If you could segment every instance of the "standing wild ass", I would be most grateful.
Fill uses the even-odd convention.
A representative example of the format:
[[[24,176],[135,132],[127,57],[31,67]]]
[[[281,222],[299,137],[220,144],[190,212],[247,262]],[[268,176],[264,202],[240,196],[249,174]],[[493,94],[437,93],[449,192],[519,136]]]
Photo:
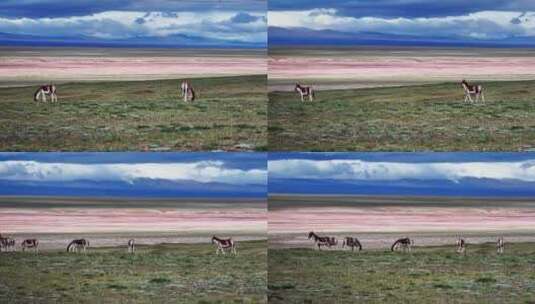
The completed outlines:
[[[188,81],[184,80],[181,84],[181,97],[183,97],[184,101],[184,102],[193,101],[195,100],[195,92],[192,86]]]
[[[331,237],[325,236],[321,237],[312,231],[308,233],[308,239],[314,238],[314,242],[318,248],[318,250],[321,250],[321,247],[324,246],[330,248],[337,245],[337,240],[335,237]]]
[[[28,249],[33,249],[37,254],[38,250],[38,247],[39,243],[37,239],[26,239],[21,243],[22,251],[24,252]]]
[[[34,94],[34,101],[39,101],[40,98],[42,102],[46,102],[46,96],[50,96],[51,100],[51,102],[57,102],[56,87],[54,84],[48,84],[50,85],[46,85],[40,86]]]
[[[215,236],[213,236],[211,240],[212,244],[216,244],[217,246],[216,253],[218,256],[220,252],[224,255],[227,250],[231,252],[235,255],[237,255],[236,247],[237,247],[236,243],[231,239],[233,238],[223,239],[219,238]]]
[[[504,252],[505,245],[503,236],[499,236],[496,243],[497,250],[498,255],[499,254],[503,254]]]
[[[477,103],[481,97],[482,102],[485,103],[485,100],[483,92],[483,87],[480,85],[473,85],[469,84],[466,80],[463,79],[461,83],[462,86],[464,90],[465,96],[464,103],[468,102],[472,103],[474,102],[471,96],[471,95],[475,95],[475,103]]]
[[[457,248],[456,252],[459,254],[463,254],[466,255],[466,243],[465,239],[459,236],[456,243],[457,244]]]
[[[309,98],[309,101],[313,101],[315,96],[315,94],[313,88],[309,86],[303,86],[296,82],[294,90],[300,94],[301,100],[303,102],[304,102],[304,98],[307,97]]]
[[[15,241],[13,238],[0,236],[0,252],[3,251],[14,251],[15,249]]]
[[[128,242],[128,252],[131,253],[135,253],[135,241],[134,239],[130,239]]]

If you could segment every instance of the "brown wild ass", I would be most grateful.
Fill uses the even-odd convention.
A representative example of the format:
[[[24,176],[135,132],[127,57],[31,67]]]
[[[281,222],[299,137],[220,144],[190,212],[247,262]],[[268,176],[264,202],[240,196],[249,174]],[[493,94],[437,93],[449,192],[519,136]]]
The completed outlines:
[[[220,252],[221,253],[225,256],[225,251],[229,251],[235,255],[237,255],[237,253],[236,249],[237,245],[232,239],[233,238],[223,239],[219,238],[215,236],[213,236],[211,240],[212,244],[216,244],[217,246],[216,253],[218,256]]]
[[[294,90],[300,94],[301,101],[303,102],[305,101],[304,98],[307,97],[309,98],[309,101],[313,101],[315,96],[315,93],[312,87],[308,86],[303,86],[296,82]]]
[[[85,239],[76,239],[72,241],[71,241],[67,247],[67,252],[75,252],[77,253],[81,251],[86,252],[87,247],[89,247],[89,241],[88,241]]]
[[[51,98],[51,102],[57,102],[56,87],[54,84],[48,84],[50,85],[46,85],[40,86],[34,94],[34,101],[39,101],[40,98],[42,102],[46,102],[46,96],[50,96]]]
[[[181,97],[183,97],[184,101],[184,102],[193,101],[195,100],[195,92],[191,84],[186,80],[183,80],[181,84]]]
[[[357,238],[351,237],[345,237],[344,242],[343,240],[342,248],[344,248],[346,246],[350,247],[352,252],[356,248],[358,248],[359,253],[362,249],[362,246],[360,242]]]
[[[411,247],[414,245],[414,241],[407,237],[403,237],[405,238],[401,238],[395,241],[391,247],[391,251],[393,252],[400,249],[404,252],[406,251],[411,252]]]
[[[4,237],[0,236],[0,252],[2,251],[6,251],[6,252],[15,250],[15,243],[16,243],[14,239],[9,237]]]
[[[499,254],[503,254],[504,253],[505,245],[503,236],[499,236],[496,243],[497,250],[498,255]]]
[[[469,101],[470,103],[474,102],[471,96],[472,95],[476,96],[475,97],[475,103],[477,103],[481,97],[482,102],[485,103],[485,100],[483,92],[483,87],[480,85],[472,85],[467,82],[467,81],[463,79],[461,83],[462,86],[465,94],[465,98],[464,101],[465,103]]]
[[[309,239],[313,238],[314,242],[318,248],[318,250],[321,250],[321,247],[324,246],[330,248],[337,245],[337,241],[335,237],[329,237],[327,236],[321,237],[312,231],[308,233],[308,239]]]
[[[37,239],[26,239],[21,243],[22,251],[24,252],[28,249],[33,249],[33,251],[37,253],[38,251],[38,247],[39,243]]]
[[[466,255],[466,243],[464,238],[461,238],[460,235],[457,239],[456,246],[457,244],[457,248],[456,252],[459,254],[463,254]]]
[[[128,252],[131,253],[135,253],[135,241],[134,239],[130,239],[128,242]]]

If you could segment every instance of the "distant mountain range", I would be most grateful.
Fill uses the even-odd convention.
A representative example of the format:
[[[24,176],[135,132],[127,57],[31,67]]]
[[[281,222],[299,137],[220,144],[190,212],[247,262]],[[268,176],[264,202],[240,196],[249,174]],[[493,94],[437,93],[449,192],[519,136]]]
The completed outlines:
[[[383,46],[443,46],[476,47],[535,47],[535,40],[531,37],[518,37],[501,40],[469,40],[459,37],[455,38],[447,37],[427,37],[408,35],[402,35],[368,32],[363,32],[353,33],[330,30],[315,30],[304,28],[284,28],[272,26],[268,28],[268,42],[270,46],[299,45],[308,46],[312,45],[359,46],[370,45]]]
[[[211,39],[195,36],[191,36],[179,34],[163,37],[154,37],[142,36],[125,39],[101,39],[84,36],[52,36],[48,37],[31,35],[25,35],[5,33],[0,33],[0,45],[27,46],[82,46],[95,47],[151,47],[184,48],[190,47],[199,48],[265,48],[265,43],[256,44],[246,43],[238,41],[234,41]]]
[[[426,196],[466,196],[489,197],[499,197],[503,196],[512,197],[535,197],[535,188],[533,183],[515,180],[501,180],[468,178],[464,178],[457,181],[404,179],[392,181],[364,181],[356,180],[352,182],[328,179],[317,180],[309,179],[270,179],[268,188],[270,193],[333,195],[403,195]]]
[[[5,180],[0,180],[0,195],[50,196],[78,196],[101,197],[105,196],[110,197],[141,197],[146,198],[157,197],[161,198],[172,197],[226,197],[230,198],[245,197],[266,197],[266,186],[253,184],[242,186],[238,186],[215,182],[209,183],[204,183],[188,181],[174,181],[155,179],[138,179],[130,183],[118,181],[103,181],[81,180],[67,183],[42,181],[36,182],[29,181],[23,182],[16,182]]]

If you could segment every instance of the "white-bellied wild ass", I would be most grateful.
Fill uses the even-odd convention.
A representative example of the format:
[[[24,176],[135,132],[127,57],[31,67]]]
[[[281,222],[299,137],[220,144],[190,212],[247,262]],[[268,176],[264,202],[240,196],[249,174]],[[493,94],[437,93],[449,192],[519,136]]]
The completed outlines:
[[[0,251],[14,251],[15,249],[15,244],[16,244],[15,240],[9,237],[1,237],[0,235]]]
[[[37,239],[25,239],[21,244],[22,251],[24,252],[28,249],[32,249],[35,251],[33,252],[38,252],[38,247],[39,243]]]
[[[46,85],[40,86],[34,94],[34,101],[39,101],[40,98],[42,102],[46,102],[46,96],[50,96],[51,100],[51,102],[57,102],[56,87],[54,84],[48,84],[50,85]]]
[[[485,103],[485,100],[483,92],[483,87],[480,85],[473,85],[469,84],[466,80],[463,79],[461,83],[462,86],[464,90],[465,96],[464,103],[468,102],[472,103],[474,102],[471,96],[472,95],[476,96],[475,97],[475,102],[477,103],[481,97],[482,102]]]
[[[362,246],[360,242],[357,238],[351,237],[345,237],[344,242],[343,240],[342,248],[344,248],[346,246],[350,247],[352,252],[356,248],[358,248],[359,253],[362,249]]]
[[[0,252],[7,251],[7,239],[9,238],[5,237],[4,237],[0,235]]]
[[[79,252],[81,249],[85,254],[87,247],[89,247],[89,241],[88,241],[84,239],[76,239],[72,241],[71,241],[67,247],[67,252]]]
[[[466,242],[464,238],[458,236],[456,244],[457,246],[456,252],[459,254],[466,254]]]
[[[324,246],[330,248],[337,245],[337,241],[335,237],[329,237],[327,236],[321,237],[312,231],[308,233],[308,239],[314,238],[313,239],[315,244],[318,248],[318,250],[321,250],[321,247]]]
[[[135,241],[134,239],[130,239],[128,242],[128,252],[131,253],[135,253]]]
[[[219,253],[225,254],[225,251],[229,251],[235,255],[237,255],[237,253],[236,249],[237,245],[232,239],[233,238],[223,239],[219,238],[215,236],[213,236],[211,240],[212,244],[216,244],[217,248],[216,250],[216,254],[219,255]]]
[[[195,92],[192,86],[188,81],[184,80],[181,84],[181,97],[183,97],[184,101],[184,102],[193,101],[195,100]]]
[[[309,98],[309,101],[313,101],[315,96],[315,94],[313,88],[309,86],[303,86],[296,82],[294,90],[300,94],[301,100],[303,102],[304,102],[304,98],[307,97]]]
[[[411,251],[411,247],[414,245],[414,241],[407,237],[403,237],[405,238],[401,238],[395,241],[391,247],[391,251],[393,252],[399,249],[400,249],[404,252],[406,251],[410,252]]]
[[[504,252],[505,247],[504,238],[502,237],[498,237],[496,245],[497,247],[497,253],[499,254],[503,254]]]

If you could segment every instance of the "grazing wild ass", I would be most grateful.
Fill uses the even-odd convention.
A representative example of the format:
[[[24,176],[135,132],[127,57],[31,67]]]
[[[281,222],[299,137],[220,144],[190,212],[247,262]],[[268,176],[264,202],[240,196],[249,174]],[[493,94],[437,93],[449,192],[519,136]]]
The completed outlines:
[[[183,97],[184,101],[184,102],[193,101],[195,100],[195,92],[193,88],[189,82],[185,80],[181,82],[181,97]]]
[[[356,248],[358,248],[359,253],[362,249],[362,246],[360,242],[357,238],[351,237],[346,237],[344,241],[343,240],[342,248],[344,248],[346,246],[350,247],[352,252]]]
[[[458,254],[462,254],[466,255],[466,243],[465,239],[459,236],[456,243],[457,247],[456,251]]]
[[[219,238],[215,236],[213,236],[211,240],[212,244],[216,244],[217,246],[216,253],[218,256],[220,252],[224,255],[227,250],[231,252],[235,255],[237,255],[237,253],[236,249],[237,245],[232,239],[233,238],[223,239]]]
[[[499,254],[503,254],[504,252],[505,245],[504,240],[505,239],[501,236],[502,237],[498,237],[496,245],[497,247],[497,253]]]
[[[22,251],[24,252],[28,249],[33,249],[37,254],[38,250],[38,247],[39,243],[37,239],[26,239],[21,243]]]
[[[134,239],[130,239],[128,242],[128,252],[131,253],[135,253],[135,241]]]
[[[407,237],[403,237],[405,238],[401,238],[395,241],[391,247],[391,251],[393,252],[399,249],[401,249],[403,253],[404,252],[406,251],[411,252],[411,248],[414,244],[414,241]]]
[[[42,102],[46,102],[46,95],[50,96],[51,100],[51,102],[57,102],[56,87],[54,84],[48,84],[50,85],[46,85],[40,86],[34,94],[34,101],[39,101],[40,98]]]
[[[81,249],[84,253],[86,252],[86,248],[89,247],[89,241],[88,241],[84,239],[76,239],[72,241],[71,241],[67,247],[67,252],[79,252]]]
[[[475,103],[477,103],[481,97],[482,102],[485,103],[485,100],[483,92],[483,87],[480,85],[470,85],[467,81],[463,79],[461,83],[462,86],[464,90],[465,96],[464,103],[468,102],[472,103],[474,102],[471,96],[472,95],[476,96],[475,97]]]
[[[305,101],[304,98],[307,97],[309,98],[309,101],[313,101],[315,96],[315,94],[313,88],[309,86],[302,86],[298,83],[296,83],[295,86],[294,90],[300,94],[301,100],[303,102]]]
[[[337,245],[337,241],[335,237],[321,237],[312,231],[308,233],[308,239],[314,238],[314,242],[317,246],[319,251],[321,248],[323,246],[330,248]]]

